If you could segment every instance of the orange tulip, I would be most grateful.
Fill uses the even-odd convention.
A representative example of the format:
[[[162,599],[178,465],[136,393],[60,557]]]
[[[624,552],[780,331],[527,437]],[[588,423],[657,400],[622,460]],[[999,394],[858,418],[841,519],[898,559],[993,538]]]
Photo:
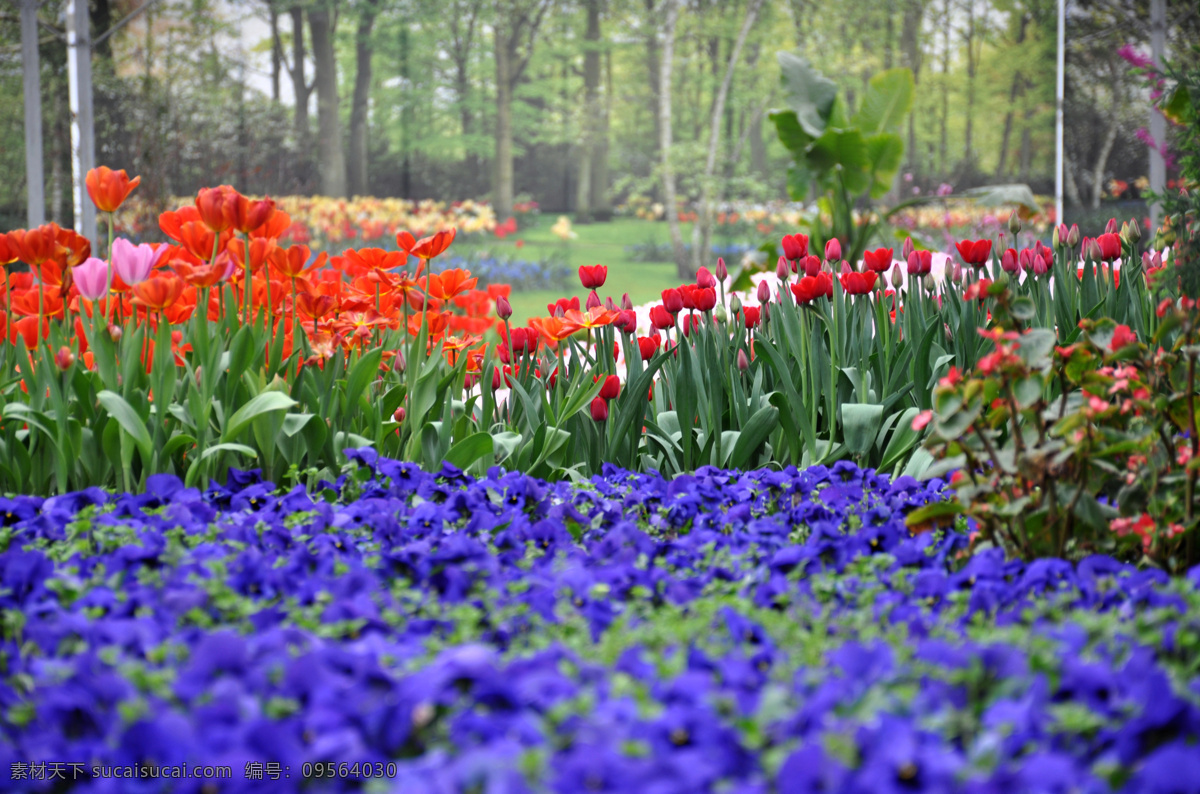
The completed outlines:
[[[239,194],[236,206],[235,221],[233,225],[238,231],[248,234],[261,227],[269,220],[275,209],[275,202],[268,197],[261,200],[251,200]]]
[[[296,301],[296,308],[300,314],[314,322],[333,312],[336,305],[336,299],[328,295],[315,295],[310,291],[297,292]]]
[[[173,211],[162,212],[159,217],[159,227],[169,237],[177,241],[181,241],[181,230],[183,225],[189,222],[203,222],[198,209],[194,206],[185,206]]]
[[[570,336],[582,327],[577,323],[564,317],[548,317],[546,318],[530,318],[529,325],[537,330],[540,337],[544,339],[550,347],[555,347],[559,341]]]
[[[448,319],[446,314],[441,312],[433,312],[426,315],[428,323],[428,333],[431,340],[444,331],[446,327]],[[414,337],[419,335],[422,325],[422,315],[415,315],[408,318],[407,331]]]
[[[235,228],[239,219],[239,203],[245,199],[235,189],[228,185],[222,185],[215,188],[201,188],[194,202],[204,224],[216,234]]]
[[[358,250],[350,249],[344,252],[344,265],[348,265],[360,271],[351,275],[359,275],[371,271],[388,270],[403,266],[407,261],[407,256],[402,252],[389,252],[379,248],[366,248]]]
[[[442,300],[448,300],[461,293],[473,288],[477,282],[478,278],[471,278],[469,272],[461,269],[449,269],[439,273],[430,275],[428,285],[429,295]]]
[[[306,245],[294,245],[287,248],[277,248],[273,254],[270,261],[271,265],[277,272],[286,277],[293,278],[300,276],[307,271],[319,270],[325,263],[328,256],[326,252],[321,252],[311,267],[305,267],[312,252]]]
[[[72,229],[57,228],[55,239],[56,250],[54,256],[55,261],[62,267],[73,267],[82,264],[91,254],[91,248],[89,240]]]
[[[425,260],[430,260],[440,255],[451,245],[456,235],[456,229],[452,227],[448,230],[438,232],[431,237],[427,237],[415,242],[410,249],[404,249],[405,244],[412,237],[406,232],[400,233],[407,236],[402,243],[401,238],[398,234],[398,242],[402,249],[406,250],[413,255]]]
[[[114,171],[104,165],[87,172],[85,182],[88,193],[98,210],[105,212],[115,212],[129,195],[140,183],[140,176],[130,179],[125,170]]]
[[[564,319],[577,325],[579,329],[592,329],[610,325],[619,315],[619,311],[608,310],[598,305],[584,312],[573,309],[567,310],[564,314]]]
[[[157,274],[153,277],[132,287],[134,297],[133,302],[150,310],[161,312],[175,303],[183,293],[185,282],[173,272],[165,271]]]
[[[59,227],[52,223],[43,225],[31,230],[15,230],[8,233],[9,246],[16,254],[16,258],[29,265],[35,266],[54,257],[57,246],[56,238]]]
[[[8,241],[8,236],[0,232],[0,266],[8,264],[14,261],[18,258],[15,246],[11,246]]]
[[[206,261],[212,258],[214,246],[219,250],[226,247],[229,233],[222,234],[219,242],[217,236],[205,223],[197,221],[189,221],[181,225],[178,239],[183,248],[200,259]]]
[[[292,222],[289,214],[275,206],[272,212],[264,223],[250,232],[251,237],[271,237],[278,238],[283,236],[284,232],[290,227]]]
[[[250,245],[250,268],[253,273],[257,273],[262,270],[263,266],[275,253],[277,249],[276,239],[272,238],[252,238]],[[225,249],[240,268],[245,268],[245,243],[239,239],[232,239],[227,244]]]

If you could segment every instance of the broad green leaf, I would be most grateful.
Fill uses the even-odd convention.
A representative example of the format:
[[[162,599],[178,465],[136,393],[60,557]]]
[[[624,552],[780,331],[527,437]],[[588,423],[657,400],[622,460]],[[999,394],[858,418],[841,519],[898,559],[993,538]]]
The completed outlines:
[[[789,52],[778,52],[777,57],[782,72],[781,81],[784,88],[786,105],[795,113],[799,126],[808,134],[815,138],[820,136],[825,132],[837,92],[836,84],[816,71],[804,57]]]
[[[883,405],[863,403],[846,403],[841,406],[844,444],[852,454],[865,454],[871,450],[882,422],[883,412]]]
[[[758,410],[741,430],[734,447],[732,456],[730,460],[731,467],[735,469],[744,469],[751,460],[751,457],[767,439],[777,426],[779,419],[779,410],[773,406],[768,406]]]
[[[256,458],[257,454],[255,450],[249,446],[237,443],[219,443],[204,450],[200,457],[201,461],[207,459],[221,452],[236,452],[252,458]]]
[[[978,203],[985,206],[996,206],[1015,205],[1032,212],[1040,212],[1040,207],[1032,191],[1026,184],[1008,184],[984,186],[964,191],[963,195],[974,200]]]
[[[228,442],[236,438],[245,427],[257,416],[274,411],[285,411],[296,405],[296,401],[284,393],[275,391],[266,391],[256,396],[236,411],[228,420],[221,435],[222,442]]]
[[[869,136],[866,140],[872,178],[871,198],[881,198],[891,189],[903,161],[904,147],[903,139],[893,132]]]
[[[932,522],[944,525],[952,525],[956,517],[964,512],[965,508],[956,498],[947,501],[935,502],[925,505],[911,512],[906,518],[905,524],[912,530],[918,528],[923,524]]]
[[[347,413],[352,415],[358,411],[358,399],[366,388],[378,375],[383,348],[379,347],[364,354],[350,370],[347,380],[345,409]]]
[[[145,464],[149,465],[152,453],[152,440],[145,424],[135,411],[124,398],[114,392],[103,390],[97,394],[97,398],[106,411],[115,419],[123,430],[134,440],[142,454]]]
[[[840,130],[831,128],[812,145],[806,161],[828,188],[833,185],[834,174],[839,174],[846,190],[853,195],[862,194],[871,186],[871,160],[866,141],[858,129]]]
[[[870,79],[867,90],[858,111],[850,121],[867,136],[897,131],[912,107],[915,90],[913,74],[909,68],[896,68],[877,73]]]
[[[492,436],[485,432],[477,432],[455,443],[446,454],[444,460],[464,471],[477,461],[488,456],[494,455],[494,444]]]

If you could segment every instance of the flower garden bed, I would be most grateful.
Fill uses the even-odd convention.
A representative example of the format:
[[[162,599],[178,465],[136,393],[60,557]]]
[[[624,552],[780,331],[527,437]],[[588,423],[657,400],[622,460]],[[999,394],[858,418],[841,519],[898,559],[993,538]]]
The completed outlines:
[[[316,491],[278,489],[243,471],[202,493],[169,475],[153,476],[142,494],[109,495],[97,488],[55,497],[5,500],[0,538],[0,714],[0,768],[10,776],[4,791],[778,791],[1166,792],[1197,790],[1200,701],[1198,572],[1174,579],[1096,555],[1079,563],[1006,561],[998,550],[965,557],[966,534],[909,534],[904,515],[940,496],[941,481],[893,480],[850,464],[740,473],[706,467],[671,481],[610,467],[584,484],[550,483],[495,468],[477,480],[448,465],[433,474],[365,451],[348,453],[360,466]],[[227,779],[92,779],[91,773],[138,767],[166,775],[186,763],[230,770]],[[48,780],[47,768],[22,764],[56,759],[66,780]]]

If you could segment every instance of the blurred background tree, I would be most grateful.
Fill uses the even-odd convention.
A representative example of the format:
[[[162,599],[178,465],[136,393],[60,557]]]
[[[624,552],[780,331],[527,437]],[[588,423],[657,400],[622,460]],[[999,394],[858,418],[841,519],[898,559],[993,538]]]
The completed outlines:
[[[666,0],[162,0],[105,42],[94,54],[97,162],[143,175],[143,197],[161,199],[227,181],[250,193],[364,194],[447,200],[487,198],[504,218],[521,201],[536,201],[543,211],[575,213],[577,223],[603,219],[632,199],[662,202],[659,95]],[[905,161],[891,201],[946,185],[961,190],[988,183],[1023,181],[1042,194],[1053,192],[1055,0],[761,0],[680,0],[671,82],[671,162],[680,199],[690,206],[701,200],[784,200],[788,154],[764,119],[781,101],[776,51],[798,51],[831,77],[852,105],[878,71],[908,66],[917,82],[914,107],[905,129]],[[1068,17],[1067,164],[1068,221],[1103,209],[1106,201],[1140,202],[1147,166],[1146,144],[1138,137],[1150,108],[1149,90],[1117,52],[1126,44],[1148,52],[1148,0],[1070,0]],[[61,0],[48,0],[40,9],[47,216],[71,223],[69,124]],[[25,195],[20,39],[16,4],[0,5],[0,230],[23,224]],[[1194,2],[1168,2],[1168,52],[1200,38],[1200,18]],[[139,7],[141,0],[91,0],[93,36]],[[757,7],[736,58],[731,59],[752,5]]]

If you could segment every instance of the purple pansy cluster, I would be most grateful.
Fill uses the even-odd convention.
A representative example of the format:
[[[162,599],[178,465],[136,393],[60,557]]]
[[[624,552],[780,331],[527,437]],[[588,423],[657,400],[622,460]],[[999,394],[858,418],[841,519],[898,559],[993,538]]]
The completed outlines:
[[[939,498],[942,483],[889,478],[850,464],[734,473],[709,467],[670,480],[611,468],[583,484],[548,483],[496,468],[477,480],[448,465],[434,474],[360,450],[349,453],[359,467],[314,492],[281,489],[243,471],[201,493],[167,474],[149,477],[144,494],[110,495],[96,488],[56,497],[0,499],[0,790],[98,792],[387,791],[408,792],[863,792],[1200,792],[1200,570],[1176,580],[1103,557],[1024,564],[985,549],[968,558],[962,533],[909,535],[906,512]],[[184,765],[232,769],[228,779],[149,777]],[[50,780],[46,763],[71,764]],[[138,778],[111,776],[116,769],[143,770]]]

